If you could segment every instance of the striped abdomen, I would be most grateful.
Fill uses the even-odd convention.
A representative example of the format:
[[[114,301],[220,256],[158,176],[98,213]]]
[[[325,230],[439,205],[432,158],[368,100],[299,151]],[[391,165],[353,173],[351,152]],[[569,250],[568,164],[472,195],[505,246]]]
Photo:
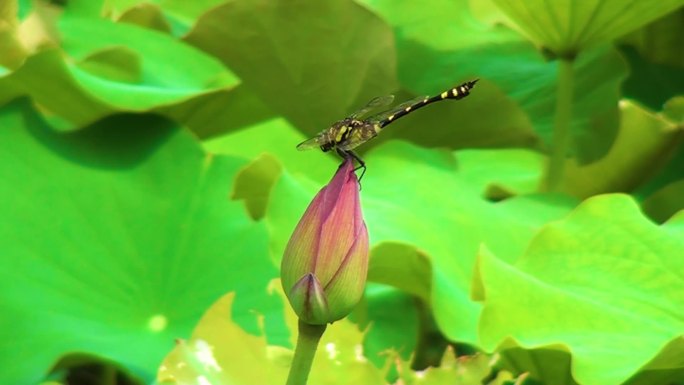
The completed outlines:
[[[380,129],[402,117],[414,111],[431,103],[447,99],[461,99],[467,96],[479,79],[476,79],[459,85],[432,97],[427,97],[398,110],[377,123],[378,128]]]

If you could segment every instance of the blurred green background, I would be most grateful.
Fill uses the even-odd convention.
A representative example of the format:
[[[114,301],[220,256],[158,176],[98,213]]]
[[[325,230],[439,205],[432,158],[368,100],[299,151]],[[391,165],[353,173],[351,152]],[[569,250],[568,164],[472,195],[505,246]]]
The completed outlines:
[[[481,79],[467,99],[435,103],[396,122],[358,150],[368,165],[360,195],[372,246],[367,294],[352,317],[368,361],[362,369],[346,361],[322,384],[397,383],[452,384],[456,369],[418,380],[406,371],[439,364],[448,345],[464,356],[479,351],[499,357],[498,364],[463,384],[491,381],[501,369],[540,384],[684,384],[684,148],[684,0],[623,0],[428,0],[420,2],[393,0],[147,0],[0,0],[0,384],[146,384],[155,382],[156,372],[177,338],[189,338],[204,313],[226,293],[235,292],[234,302],[220,314],[269,346],[291,348],[292,331],[285,320],[286,306],[272,289],[284,246],[310,199],[332,176],[340,159],[319,151],[297,152],[295,146],[380,95],[395,94],[397,102],[441,92],[467,80]],[[220,361],[226,374],[211,383],[250,384],[249,374],[274,363],[272,357],[259,349],[262,361]],[[188,381],[195,384],[205,368],[197,367]],[[270,383],[285,383],[275,369]],[[375,373],[352,381],[352,373]],[[388,365],[386,351],[399,358]],[[248,347],[235,343],[235,353]]]

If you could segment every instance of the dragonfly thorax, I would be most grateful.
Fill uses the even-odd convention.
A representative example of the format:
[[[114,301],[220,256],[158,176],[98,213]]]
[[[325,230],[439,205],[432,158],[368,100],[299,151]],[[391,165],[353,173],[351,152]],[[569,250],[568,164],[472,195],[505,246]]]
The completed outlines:
[[[373,124],[367,121],[351,118],[346,118],[335,123],[327,130],[324,141],[320,147],[325,152],[333,149],[350,150],[373,137],[377,134]]]

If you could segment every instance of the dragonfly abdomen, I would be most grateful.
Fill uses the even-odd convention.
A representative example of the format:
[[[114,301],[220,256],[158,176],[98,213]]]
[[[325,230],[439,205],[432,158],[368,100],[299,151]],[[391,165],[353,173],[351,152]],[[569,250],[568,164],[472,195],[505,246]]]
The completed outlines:
[[[469,95],[470,90],[472,89],[479,79],[467,82],[431,97],[426,97],[388,116],[376,124],[378,127],[378,131],[392,122],[414,111],[431,103],[447,99],[461,99]]]

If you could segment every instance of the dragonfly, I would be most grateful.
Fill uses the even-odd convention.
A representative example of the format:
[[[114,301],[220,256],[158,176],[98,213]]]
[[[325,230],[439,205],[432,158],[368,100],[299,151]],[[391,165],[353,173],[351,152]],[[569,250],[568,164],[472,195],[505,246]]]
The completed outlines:
[[[394,99],[393,95],[377,97],[369,101],[364,107],[345,118],[336,122],[315,136],[297,145],[297,150],[306,150],[318,148],[324,152],[334,151],[344,159],[352,158],[358,162],[359,166],[355,170],[363,169],[359,181],[366,172],[366,165],[362,158],[353,150],[379,134],[387,125],[412,112],[432,103],[448,99],[461,99],[468,96],[479,79],[475,79],[461,84],[434,96],[422,96],[400,104],[393,108],[382,111],[366,118],[361,118],[372,111],[390,106]]]

